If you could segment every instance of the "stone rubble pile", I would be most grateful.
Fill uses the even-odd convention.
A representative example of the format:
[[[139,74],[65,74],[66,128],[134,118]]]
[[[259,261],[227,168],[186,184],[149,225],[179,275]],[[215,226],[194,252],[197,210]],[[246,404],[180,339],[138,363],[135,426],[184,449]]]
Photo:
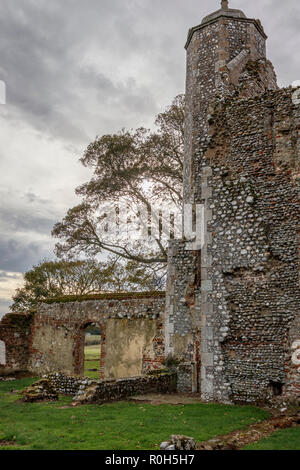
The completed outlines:
[[[163,370],[161,373],[150,373],[144,376],[132,377],[115,380],[94,380],[87,378],[69,376],[62,373],[55,373],[45,376],[39,381],[24,391],[24,401],[36,401],[48,399],[57,399],[59,394],[73,396],[73,405],[79,405],[87,403],[94,403],[99,404],[107,402],[117,401],[127,397],[143,393],[167,393],[176,391],[176,373]]]
[[[196,444],[194,438],[181,435],[172,435],[169,441],[163,442],[160,447],[161,450],[169,450],[190,451],[195,450]]]
[[[50,379],[43,378],[29,387],[25,389],[22,393],[24,403],[25,402],[30,402],[47,401],[58,400],[58,394],[54,387]]]

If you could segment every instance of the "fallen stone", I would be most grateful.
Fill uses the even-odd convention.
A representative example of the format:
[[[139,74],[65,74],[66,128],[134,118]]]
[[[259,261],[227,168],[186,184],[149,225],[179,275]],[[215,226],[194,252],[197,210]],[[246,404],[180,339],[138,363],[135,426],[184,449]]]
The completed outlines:
[[[24,402],[28,402],[49,401],[54,401],[58,400],[58,394],[52,384],[50,380],[46,379],[42,379],[27,388],[22,392],[23,400]]]
[[[162,442],[160,446],[161,451],[162,450],[164,450],[169,446],[169,442],[167,440],[166,442]]]
[[[172,435],[169,441],[162,442],[160,448],[162,450],[195,450],[196,444],[194,438],[181,435]]]

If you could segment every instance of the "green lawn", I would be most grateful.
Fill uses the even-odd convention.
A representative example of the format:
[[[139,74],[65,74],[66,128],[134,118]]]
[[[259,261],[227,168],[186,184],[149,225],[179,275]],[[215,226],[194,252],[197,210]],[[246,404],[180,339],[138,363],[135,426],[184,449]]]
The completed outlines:
[[[296,428],[291,428],[277,431],[268,437],[263,439],[256,443],[246,446],[243,450],[300,450],[300,427],[294,427]]]
[[[152,450],[157,449],[160,443],[169,438],[171,434],[183,434],[194,437],[198,441],[206,440],[218,435],[225,434],[237,429],[243,429],[254,422],[267,418],[269,414],[265,411],[251,406],[242,407],[211,404],[168,405],[155,406],[148,404],[138,404],[127,402],[101,405],[87,405],[74,408],[68,408],[72,398],[61,397],[59,402],[33,404],[20,402],[20,395],[16,393],[11,393],[11,389],[20,390],[32,383],[34,379],[24,379],[16,382],[0,383],[0,441],[13,441],[17,445],[10,447],[0,447],[0,449],[67,450],[137,450],[141,449]]]
[[[91,346],[86,346],[85,348],[85,352],[84,375],[91,378],[95,379],[99,379],[100,369],[100,345],[95,345]],[[88,369],[96,369],[96,371],[92,371]]]

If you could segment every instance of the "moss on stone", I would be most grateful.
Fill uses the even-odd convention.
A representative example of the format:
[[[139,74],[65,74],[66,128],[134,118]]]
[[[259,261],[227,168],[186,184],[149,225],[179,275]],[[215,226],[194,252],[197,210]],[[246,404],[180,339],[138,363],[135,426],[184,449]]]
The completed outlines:
[[[30,325],[34,315],[33,311],[28,313],[22,312],[17,313],[13,312],[15,313],[10,313],[6,315],[5,316],[2,320],[3,325],[4,324],[10,324],[10,326],[12,326],[16,328],[23,329],[28,328]]]
[[[96,300],[117,300],[136,299],[143,298],[164,297],[166,292],[160,291],[153,291],[151,292],[136,292],[114,293],[97,294],[87,295],[79,295],[65,296],[47,299],[42,303],[50,304],[59,303],[80,302]]]

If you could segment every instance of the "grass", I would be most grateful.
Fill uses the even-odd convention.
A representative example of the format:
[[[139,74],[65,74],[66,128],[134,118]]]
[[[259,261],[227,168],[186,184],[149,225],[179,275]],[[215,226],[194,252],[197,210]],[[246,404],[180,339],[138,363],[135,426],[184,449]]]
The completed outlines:
[[[16,382],[0,383],[0,441],[13,441],[14,445],[2,447],[0,449],[44,450],[157,450],[161,442],[169,438],[171,434],[183,434],[194,437],[198,441],[206,440],[218,435],[225,434],[237,429],[242,429],[253,423],[268,418],[268,413],[261,409],[249,406],[231,406],[215,404],[161,405],[139,404],[128,402],[123,402],[101,405],[87,405],[74,408],[69,407],[72,398],[60,397],[59,402],[49,403],[38,403],[34,404],[20,402],[20,393],[11,393],[12,388],[19,391],[33,382],[35,379],[24,379]]]
[[[85,346],[85,350],[84,355],[85,353],[84,374],[87,378],[88,377],[95,379],[99,379],[100,369],[100,345],[94,345],[90,346]],[[96,369],[96,371],[92,371],[88,369]]]
[[[244,450],[300,450],[300,427],[294,427],[296,428],[291,428],[277,431],[268,437],[265,438],[256,443],[251,444],[245,447]]]

